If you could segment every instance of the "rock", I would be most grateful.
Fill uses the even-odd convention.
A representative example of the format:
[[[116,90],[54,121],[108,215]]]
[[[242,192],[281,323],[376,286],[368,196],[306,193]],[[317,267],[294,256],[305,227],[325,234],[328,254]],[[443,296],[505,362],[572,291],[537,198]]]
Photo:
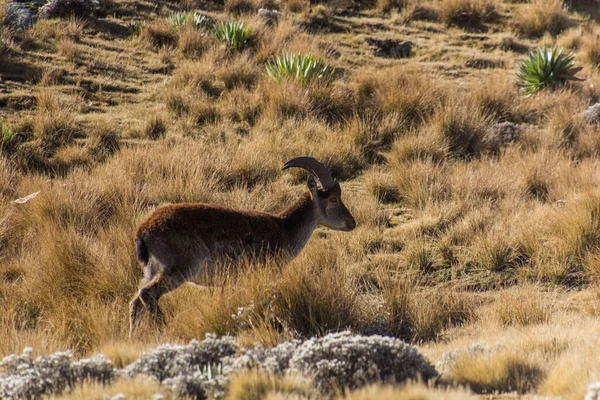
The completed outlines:
[[[40,18],[67,18],[73,16],[84,18],[89,17],[100,5],[97,0],[51,0],[40,8],[39,14]]]
[[[589,107],[583,112],[582,117],[584,122],[590,124],[599,125],[600,123],[600,103],[595,103],[595,104]]]
[[[414,45],[412,42],[408,41],[403,42],[391,39],[385,39],[383,40],[371,38],[367,38],[366,41],[368,44],[375,47],[374,52],[376,56],[388,58],[409,58],[412,54],[412,48]]]
[[[265,19],[268,24],[273,24],[277,23],[281,15],[281,12],[274,10],[263,9],[259,9],[258,12],[259,16],[260,16]]]
[[[522,130],[519,126],[511,122],[501,122],[503,123],[498,123],[491,126],[484,140],[488,147],[492,149],[497,149],[502,146],[508,145],[508,144],[516,142],[521,136]]]
[[[14,28],[19,29],[26,29],[31,27],[33,14],[29,9],[22,4],[17,2],[9,1],[7,4],[7,16],[4,21],[4,23]]]

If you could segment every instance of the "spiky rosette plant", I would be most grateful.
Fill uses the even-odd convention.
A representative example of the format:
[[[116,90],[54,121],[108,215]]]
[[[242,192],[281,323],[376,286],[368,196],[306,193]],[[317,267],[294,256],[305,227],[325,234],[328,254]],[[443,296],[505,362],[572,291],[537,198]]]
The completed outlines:
[[[335,69],[321,58],[310,54],[289,54],[282,56],[277,56],[266,65],[266,70],[268,75],[275,80],[279,81],[283,79],[293,79],[297,81],[301,84],[316,80],[327,83],[333,76]]]
[[[520,62],[518,73],[518,84],[525,93],[529,95],[534,94],[543,89],[555,87],[563,85],[567,82],[581,80],[574,75],[583,68],[574,66],[575,53],[565,53],[563,49],[558,49],[555,47],[549,50],[545,45],[529,53],[528,58]]]
[[[232,21],[230,22],[222,23],[215,25],[212,31],[213,37],[217,40],[223,43],[230,49],[236,51],[240,51],[246,49],[252,44],[253,34],[251,28],[245,28],[243,22],[238,22]]]

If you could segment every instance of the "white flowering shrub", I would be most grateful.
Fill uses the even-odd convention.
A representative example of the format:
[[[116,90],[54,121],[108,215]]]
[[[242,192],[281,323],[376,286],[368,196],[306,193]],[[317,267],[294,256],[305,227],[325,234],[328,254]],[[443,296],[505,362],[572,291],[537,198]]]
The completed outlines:
[[[380,336],[367,336],[353,335],[348,331],[332,334],[319,338],[314,338],[307,340],[296,349],[289,363],[291,372],[297,372],[312,378],[317,388],[324,392],[342,389],[346,387],[353,389],[375,382],[394,383],[400,383],[410,379],[420,378],[426,381],[437,376],[435,368],[424,358],[419,354],[416,347],[407,344],[400,339]]]
[[[31,348],[24,349],[23,354],[9,356],[0,362],[0,399],[32,399],[51,394],[56,394],[83,381],[92,381],[107,384],[118,378],[127,379],[142,375],[155,379],[178,395],[196,399],[217,399],[225,396],[230,374],[238,370],[259,369],[274,374],[299,374],[312,378],[316,387],[324,392],[346,388],[355,388],[375,382],[401,383],[408,379],[420,378],[428,380],[438,375],[436,370],[411,346],[396,338],[377,336],[370,337],[353,335],[349,332],[342,332],[304,341],[292,340],[266,350],[260,346],[248,349],[239,349],[232,337],[219,337],[209,334],[204,341],[193,340],[187,345],[177,345],[165,344],[144,354],[137,360],[122,370],[115,369],[112,364],[101,355],[73,362],[70,352],[58,352],[46,357],[31,358]]]
[[[182,375],[164,380],[162,384],[181,397],[186,397],[199,400],[209,399],[219,399],[225,396],[227,386],[229,382],[227,375],[219,374],[217,375],[209,374],[205,368],[203,371],[197,371],[189,375]]]
[[[204,366],[220,363],[223,358],[231,356],[237,352],[238,348],[233,338],[228,336],[219,338],[214,335],[209,335],[201,342],[193,339],[188,346],[165,344],[147,353],[144,353],[140,358],[125,369],[125,373],[132,377],[140,374],[152,376],[162,382],[166,379],[192,375],[197,372],[201,372]]]
[[[292,340],[280,344],[270,349],[265,352],[265,357],[262,364],[263,367],[266,371],[277,374],[283,374],[289,367],[289,363],[298,347],[303,342],[300,340]]]
[[[42,18],[62,18],[74,16],[84,18],[89,17],[100,5],[97,0],[49,0],[39,11],[39,16]]]
[[[0,363],[0,399],[34,399],[45,395],[62,392],[66,388],[85,380],[91,380],[106,383],[110,382],[115,376],[115,370],[111,363],[107,361],[100,355],[93,358],[72,362],[70,352],[58,352],[45,357],[41,356],[33,359],[31,355],[32,349],[26,347],[21,355],[13,355],[5,357]]]

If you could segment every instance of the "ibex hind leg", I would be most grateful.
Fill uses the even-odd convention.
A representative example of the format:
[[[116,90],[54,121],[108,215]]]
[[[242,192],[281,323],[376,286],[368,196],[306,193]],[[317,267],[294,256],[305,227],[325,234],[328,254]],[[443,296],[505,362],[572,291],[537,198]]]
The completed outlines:
[[[181,276],[163,273],[156,276],[147,284],[140,289],[139,293],[139,297],[141,301],[146,307],[155,323],[159,326],[164,325],[164,315],[158,304],[161,296],[175,289],[185,282],[185,278]]]
[[[129,332],[130,337],[133,337],[134,331],[139,325],[144,312],[146,306],[145,306],[140,298],[139,291],[130,303],[130,334]]]
[[[141,289],[136,294],[130,303],[130,336],[131,338],[138,327],[148,306],[141,297]],[[144,276],[140,285],[141,288],[145,287],[159,275],[161,270],[160,266],[155,263],[153,259],[144,266]]]

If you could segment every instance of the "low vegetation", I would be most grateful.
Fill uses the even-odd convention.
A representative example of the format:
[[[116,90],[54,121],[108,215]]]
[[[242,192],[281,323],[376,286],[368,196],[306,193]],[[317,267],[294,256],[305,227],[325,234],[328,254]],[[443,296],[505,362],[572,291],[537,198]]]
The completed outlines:
[[[518,82],[524,92],[528,94],[534,94],[545,88],[550,88],[559,86],[571,81],[577,80],[576,73],[580,71],[583,67],[575,67],[574,62],[575,55],[571,53],[565,53],[563,49],[559,49],[555,48],[549,49],[545,46],[542,48],[538,48],[536,52],[530,52],[527,59],[521,62],[519,67]]]
[[[274,351],[284,352],[301,343],[316,343],[293,364],[313,381],[284,376],[266,367],[231,375],[216,359],[194,372],[212,382],[228,376],[222,395],[236,400],[249,390],[259,398],[321,398],[325,389],[333,398],[466,398],[479,395],[549,396],[582,399],[589,384],[600,380],[596,334],[599,328],[598,266],[600,243],[600,137],[598,12],[590,2],[485,0],[357,1],[328,0],[320,2],[227,0],[221,4],[196,1],[82,1],[80,11],[45,18],[38,3],[26,4],[27,24],[16,26],[7,2],[0,0],[0,356],[47,363],[67,367],[100,353],[119,371],[159,353],[167,357],[208,334],[230,335],[235,358],[250,363]],[[285,266],[276,260],[249,260],[204,286],[187,284],[160,299],[167,323],[162,331],[145,319],[136,337],[128,339],[129,305],[141,277],[133,240],[138,223],[160,204],[197,201],[276,213],[295,201],[306,188],[306,173],[281,171],[283,161],[302,155],[310,155],[329,165],[358,224],[351,233],[318,228],[298,257]],[[324,359],[330,333],[349,356],[362,345],[416,350],[428,376],[438,374],[435,387],[416,382],[398,384],[406,375],[388,375],[386,351],[375,353],[380,381],[370,380],[375,372],[349,360],[345,373]],[[51,396],[101,398],[106,396],[177,397],[167,387],[138,376],[123,380],[87,381],[70,369],[72,381]],[[206,388],[182,376],[173,383],[190,395]],[[347,340],[344,330],[367,337],[377,334],[385,338],[376,343]],[[0,373],[15,372],[8,361]]]

